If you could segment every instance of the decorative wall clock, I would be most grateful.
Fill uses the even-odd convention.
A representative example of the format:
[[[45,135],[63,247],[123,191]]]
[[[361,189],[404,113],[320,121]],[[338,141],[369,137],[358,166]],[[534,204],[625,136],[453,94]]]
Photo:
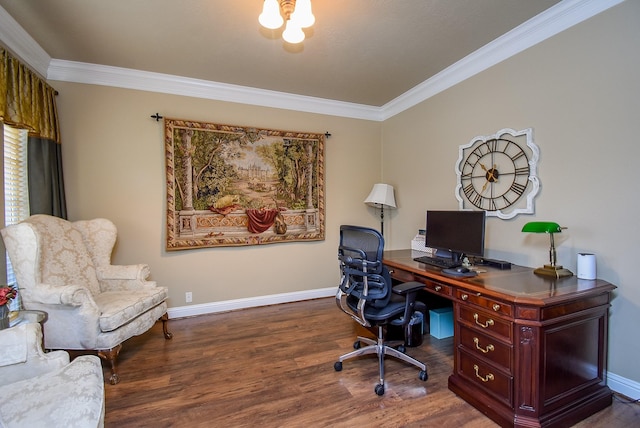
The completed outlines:
[[[496,216],[502,219],[510,219],[519,214],[534,214],[534,199],[539,190],[539,181],[537,175],[537,164],[539,157],[539,148],[533,141],[532,129],[528,128],[521,131],[505,128],[490,136],[480,136],[473,138],[468,144],[459,146],[459,155],[456,165],[457,182],[455,193],[460,209],[476,209],[485,210],[488,216]]]

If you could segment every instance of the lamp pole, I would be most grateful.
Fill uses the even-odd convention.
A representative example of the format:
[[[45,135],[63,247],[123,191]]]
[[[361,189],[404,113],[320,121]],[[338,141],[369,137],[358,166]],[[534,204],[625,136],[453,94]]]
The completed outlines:
[[[380,207],[380,219],[381,225],[380,232],[384,237],[384,207],[386,206],[390,208],[396,208],[396,204],[395,199],[393,186],[388,184],[378,183],[373,186],[373,188],[368,196],[365,200],[364,203],[373,207]]]

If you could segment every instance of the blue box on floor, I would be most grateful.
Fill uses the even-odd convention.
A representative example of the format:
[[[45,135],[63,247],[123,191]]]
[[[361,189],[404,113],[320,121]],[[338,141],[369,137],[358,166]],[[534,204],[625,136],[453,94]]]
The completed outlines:
[[[446,308],[441,308],[429,310],[430,322],[430,334],[437,339],[447,338],[453,336],[453,307],[444,307]]]

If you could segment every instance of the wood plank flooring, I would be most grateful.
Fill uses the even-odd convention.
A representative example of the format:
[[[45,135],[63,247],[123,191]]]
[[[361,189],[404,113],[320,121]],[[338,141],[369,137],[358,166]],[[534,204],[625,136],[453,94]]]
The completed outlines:
[[[174,320],[168,323],[174,338],[168,341],[163,338],[161,324],[157,323],[150,332],[125,342],[119,360],[120,383],[116,385],[105,384],[106,408],[105,427],[352,427],[356,426],[397,427],[456,427],[488,428],[498,426],[447,389],[447,379],[453,368],[453,338],[438,340],[426,334],[421,347],[409,348],[407,353],[428,364],[429,379],[425,382],[418,379],[418,369],[391,358],[386,359],[386,391],[382,398],[373,393],[378,379],[376,358],[371,356],[345,361],[342,372],[334,372],[333,365],[339,355],[350,352],[356,336],[369,334],[338,310],[334,298],[327,298]],[[615,404],[576,426],[581,427],[633,427],[640,419],[640,406],[613,399]],[[105,379],[110,375],[105,366]]]

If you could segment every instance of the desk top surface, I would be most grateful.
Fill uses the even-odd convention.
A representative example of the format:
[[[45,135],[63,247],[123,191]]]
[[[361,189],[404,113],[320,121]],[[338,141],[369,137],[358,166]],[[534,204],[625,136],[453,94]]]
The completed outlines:
[[[456,286],[460,286],[471,291],[493,296],[519,303],[528,303],[538,305],[548,305],[572,299],[579,295],[598,294],[615,290],[615,286],[601,279],[589,280],[578,279],[575,275],[570,277],[558,278],[545,277],[534,274],[533,269],[515,265],[510,269],[504,270],[483,266],[477,276],[468,278],[456,278],[444,275],[439,268],[414,261],[413,258],[424,254],[410,250],[391,250],[384,252],[383,261],[388,267],[406,270],[422,277],[428,278]]]

